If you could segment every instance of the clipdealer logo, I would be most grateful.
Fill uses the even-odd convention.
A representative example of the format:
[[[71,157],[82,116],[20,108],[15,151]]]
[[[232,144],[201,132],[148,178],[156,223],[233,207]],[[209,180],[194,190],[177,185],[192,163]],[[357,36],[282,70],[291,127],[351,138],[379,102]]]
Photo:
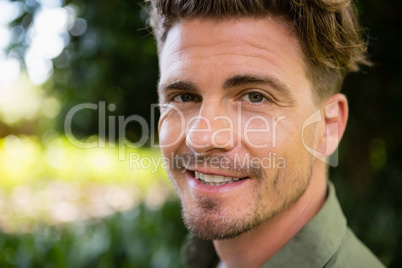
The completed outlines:
[[[101,101],[97,103],[83,103],[75,106],[69,110],[64,121],[64,128],[66,136],[70,143],[79,148],[87,149],[96,148],[109,148],[118,147],[119,160],[126,161],[126,148],[139,148],[146,144],[152,148],[162,148],[173,146],[189,133],[211,133],[211,144],[198,144],[190,138],[186,140],[192,147],[199,148],[203,148],[203,146],[222,146],[222,144],[217,144],[216,137],[222,133],[227,133],[229,137],[227,144],[232,145],[236,142],[237,146],[241,146],[243,141],[250,147],[261,149],[277,147],[277,132],[281,121],[286,120],[286,116],[272,117],[270,121],[265,117],[258,115],[252,116],[244,122],[244,127],[238,127],[243,125],[242,116],[241,103],[238,104],[237,118],[232,118],[228,116],[217,116],[212,119],[215,121],[222,120],[227,122],[228,127],[216,130],[212,133],[211,121],[202,116],[194,116],[190,118],[186,118],[182,111],[174,105],[167,105],[151,104],[151,121],[148,123],[145,118],[139,115],[131,115],[126,117],[122,115],[109,115],[116,111],[116,105],[112,104],[106,105],[106,101]],[[327,152],[320,152],[309,146],[305,140],[305,129],[309,126],[331,117],[336,118],[339,112],[336,103],[331,103],[324,107],[327,115],[321,116],[321,110],[317,110],[304,121],[301,131],[302,143],[305,149],[312,155],[318,159],[334,167],[338,166],[338,148],[329,158]],[[156,114],[156,110],[161,108],[176,113],[180,119],[177,125],[180,128],[177,135],[173,141],[168,144],[161,145],[157,143],[154,134],[157,123]],[[91,110],[97,113],[98,125],[98,141],[85,142],[75,138],[72,128],[73,118],[78,115],[81,110]],[[126,131],[128,124],[138,124],[142,133],[139,139],[135,142],[129,141],[126,137]],[[254,144],[249,137],[252,134],[266,135],[270,139],[261,144]],[[191,128],[192,123],[201,119],[206,127],[198,129]],[[254,120],[258,120],[264,123],[264,128],[251,128],[250,125]],[[338,126],[337,122],[327,125],[337,132]],[[107,137],[111,140],[116,140],[115,143],[107,143],[103,137]],[[137,161],[135,153],[129,160],[133,163]]]

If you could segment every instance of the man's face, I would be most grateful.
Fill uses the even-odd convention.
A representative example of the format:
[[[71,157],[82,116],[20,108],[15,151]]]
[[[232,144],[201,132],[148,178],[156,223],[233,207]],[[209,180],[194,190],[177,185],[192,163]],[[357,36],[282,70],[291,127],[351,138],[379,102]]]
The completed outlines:
[[[219,239],[232,238],[258,226],[284,210],[296,201],[304,193],[313,170],[313,159],[304,148],[302,140],[302,126],[305,119],[317,109],[314,103],[311,83],[307,78],[303,55],[297,39],[282,20],[270,18],[260,19],[244,18],[236,20],[188,20],[175,25],[169,32],[160,56],[160,68],[161,76],[159,88],[161,115],[159,123],[159,137],[163,155],[169,159],[168,173],[181,201],[184,221],[189,230],[206,239]],[[315,126],[304,129],[304,141],[312,147],[316,144]]]

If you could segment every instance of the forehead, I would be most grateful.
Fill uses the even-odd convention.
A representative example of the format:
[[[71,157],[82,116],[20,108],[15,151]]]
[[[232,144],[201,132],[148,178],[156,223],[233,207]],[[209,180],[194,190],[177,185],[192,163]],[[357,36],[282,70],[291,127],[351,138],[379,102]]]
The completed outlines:
[[[249,18],[215,20],[209,19],[199,20],[201,19],[186,20],[176,24],[170,29],[160,55],[161,82],[167,82],[182,79],[200,80],[200,84],[208,75],[208,80],[216,79],[222,81],[227,77],[247,73],[251,73],[261,76],[268,74],[277,78],[291,87],[309,86],[306,82],[306,71],[304,57],[297,38],[285,21],[275,18],[268,17],[263,19]]]

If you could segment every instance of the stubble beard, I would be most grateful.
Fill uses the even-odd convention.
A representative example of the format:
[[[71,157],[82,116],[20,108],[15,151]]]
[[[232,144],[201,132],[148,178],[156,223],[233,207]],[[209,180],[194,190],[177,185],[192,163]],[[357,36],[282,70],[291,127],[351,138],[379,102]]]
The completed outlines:
[[[276,208],[272,208],[267,211],[261,196],[263,191],[253,190],[256,193],[254,201],[255,206],[248,214],[237,216],[232,213],[228,212],[224,205],[217,199],[205,197],[194,197],[191,203],[196,204],[196,208],[188,209],[183,198],[181,198],[182,206],[182,217],[185,225],[188,230],[199,238],[207,240],[219,240],[232,239],[250,231],[256,228],[262,224],[270,220],[274,217],[288,208],[298,200],[304,193],[310,181],[312,166],[310,164],[309,171],[305,173],[308,176],[302,180],[303,184],[298,186],[298,191],[292,194],[288,199],[281,202],[280,206]],[[281,179],[278,172],[275,177],[271,182],[271,185],[265,185],[266,190],[270,187],[274,187]],[[297,174],[292,174],[296,179]]]
[[[197,208],[190,210],[185,210],[185,204],[182,204],[182,215],[185,226],[189,231],[201,239],[210,240],[215,240],[232,239],[257,227],[265,220],[262,216],[257,207],[248,215],[238,218],[234,215],[228,214],[224,206],[221,202],[211,198],[204,198],[200,197],[197,201]]]

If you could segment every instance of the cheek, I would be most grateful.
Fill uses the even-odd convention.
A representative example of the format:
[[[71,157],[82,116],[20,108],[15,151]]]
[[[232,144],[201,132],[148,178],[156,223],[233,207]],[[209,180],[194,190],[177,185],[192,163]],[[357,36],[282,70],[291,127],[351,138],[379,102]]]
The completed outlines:
[[[283,154],[287,147],[288,148],[293,147],[298,144],[301,144],[301,134],[300,127],[292,121],[287,119],[286,116],[267,116],[255,115],[248,118],[242,118],[242,137],[243,143],[248,146],[246,147],[258,149],[264,148],[270,151],[282,151]]]
[[[300,123],[285,119],[277,124],[274,140],[275,140],[275,147],[277,152],[283,156],[285,156],[288,158],[299,158],[304,156],[307,152],[304,147],[303,143],[302,134],[302,124]]]
[[[283,116],[267,116],[255,115],[248,118],[243,118],[242,134],[243,140],[249,147],[256,148],[269,148],[273,150],[277,147],[278,143],[283,137],[279,137],[284,133],[288,133],[282,130],[282,125],[286,125],[286,122],[282,122],[286,118]]]
[[[254,148],[265,148],[272,147],[272,128],[270,123],[267,118],[259,117],[254,116],[245,120],[243,125],[241,134],[243,142],[249,147]]]
[[[178,147],[185,139],[185,119],[176,112],[169,112],[165,113],[162,113],[158,124],[159,140],[160,145],[163,153],[166,151],[171,151]]]

